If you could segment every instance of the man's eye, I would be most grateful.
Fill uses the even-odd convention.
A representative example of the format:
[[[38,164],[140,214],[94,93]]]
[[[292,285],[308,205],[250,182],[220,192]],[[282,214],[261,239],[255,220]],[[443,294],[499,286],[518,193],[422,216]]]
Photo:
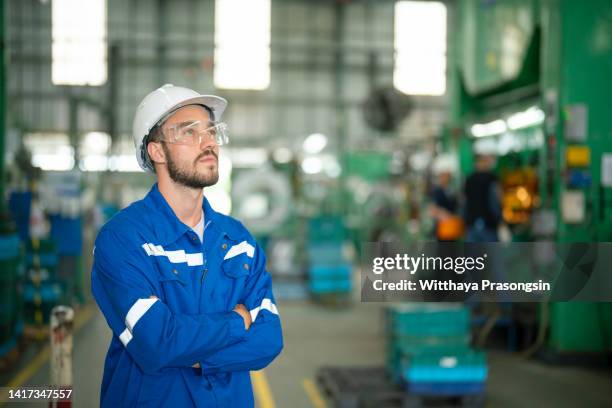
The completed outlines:
[[[192,137],[195,133],[196,132],[192,129],[186,129],[185,131],[184,129],[183,136],[186,137]]]

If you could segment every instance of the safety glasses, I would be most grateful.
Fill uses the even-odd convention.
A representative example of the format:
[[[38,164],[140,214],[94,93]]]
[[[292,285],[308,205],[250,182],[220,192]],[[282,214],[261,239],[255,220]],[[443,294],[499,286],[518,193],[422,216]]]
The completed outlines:
[[[164,141],[168,143],[193,146],[197,146],[201,144],[203,140],[214,140],[219,146],[229,143],[229,138],[227,130],[227,124],[223,122],[213,123],[214,122],[191,121],[176,124],[162,129],[162,133],[164,137]]]

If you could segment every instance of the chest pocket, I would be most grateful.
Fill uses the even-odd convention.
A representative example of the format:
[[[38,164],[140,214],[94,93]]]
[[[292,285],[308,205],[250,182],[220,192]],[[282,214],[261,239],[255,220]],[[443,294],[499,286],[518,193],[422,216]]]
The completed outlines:
[[[246,277],[249,275],[252,265],[252,258],[248,257],[249,256],[243,254],[223,261],[222,264],[222,269],[225,276],[234,279],[241,279]]]
[[[254,247],[246,241],[234,242],[230,240],[223,244],[228,246],[222,251],[221,262],[221,277],[222,282],[215,290],[215,297],[222,301],[226,306],[231,308],[237,304],[243,302],[246,282],[253,266]]]
[[[168,262],[164,262],[159,265],[159,275],[158,279],[162,291],[163,301],[172,311],[179,313],[194,313],[198,310],[195,302],[189,300],[193,298],[189,275],[193,272],[189,266],[180,263],[174,264]]]

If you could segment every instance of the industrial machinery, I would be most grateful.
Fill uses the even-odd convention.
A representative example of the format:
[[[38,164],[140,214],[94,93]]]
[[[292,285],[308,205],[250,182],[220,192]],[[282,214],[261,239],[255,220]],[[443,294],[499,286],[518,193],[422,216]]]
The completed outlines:
[[[504,189],[503,204],[504,218],[509,225],[530,227],[527,235],[524,228],[515,228],[515,239],[550,240],[561,243],[610,241],[612,237],[612,203],[609,190],[612,186],[612,141],[609,137],[612,127],[606,107],[609,99],[609,67],[612,62],[612,52],[603,27],[609,27],[612,5],[604,0],[593,0],[587,9],[570,0],[515,0],[502,2],[468,0],[458,2],[456,11],[461,29],[452,36],[454,54],[451,63],[451,126],[454,139],[449,140],[462,154],[460,160],[463,177],[470,172],[473,155],[477,149],[487,145],[499,158],[499,175]],[[556,356],[573,355],[609,355],[612,351],[612,305],[604,303],[544,303],[537,313],[541,332],[535,348]]]

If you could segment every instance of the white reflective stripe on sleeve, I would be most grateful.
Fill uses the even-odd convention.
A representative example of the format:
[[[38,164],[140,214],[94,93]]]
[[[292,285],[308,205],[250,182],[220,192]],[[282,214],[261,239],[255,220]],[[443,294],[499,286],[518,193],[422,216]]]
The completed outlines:
[[[226,260],[242,254],[242,253],[246,253],[248,257],[253,258],[255,249],[253,246],[246,241],[240,243],[231,247],[225,255],[224,260]]]
[[[186,263],[190,266],[196,266],[203,265],[203,258],[202,253],[187,253],[183,250],[171,250],[173,251],[166,250],[160,245],[155,245],[151,243],[146,243],[141,246],[149,256],[166,256],[171,263]]]
[[[120,340],[123,344],[125,347],[130,342],[133,336],[132,335],[130,331],[126,328],[120,335],[119,338]]]
[[[259,306],[255,308],[250,311],[252,321],[253,323],[256,319],[256,318],[260,311],[264,309],[267,310],[276,315],[278,315],[278,310],[275,304],[268,298],[264,298]]]
[[[125,323],[129,331],[133,333],[133,328],[140,319],[158,299],[154,298],[147,299],[138,299],[130,309],[127,314],[125,319]]]

